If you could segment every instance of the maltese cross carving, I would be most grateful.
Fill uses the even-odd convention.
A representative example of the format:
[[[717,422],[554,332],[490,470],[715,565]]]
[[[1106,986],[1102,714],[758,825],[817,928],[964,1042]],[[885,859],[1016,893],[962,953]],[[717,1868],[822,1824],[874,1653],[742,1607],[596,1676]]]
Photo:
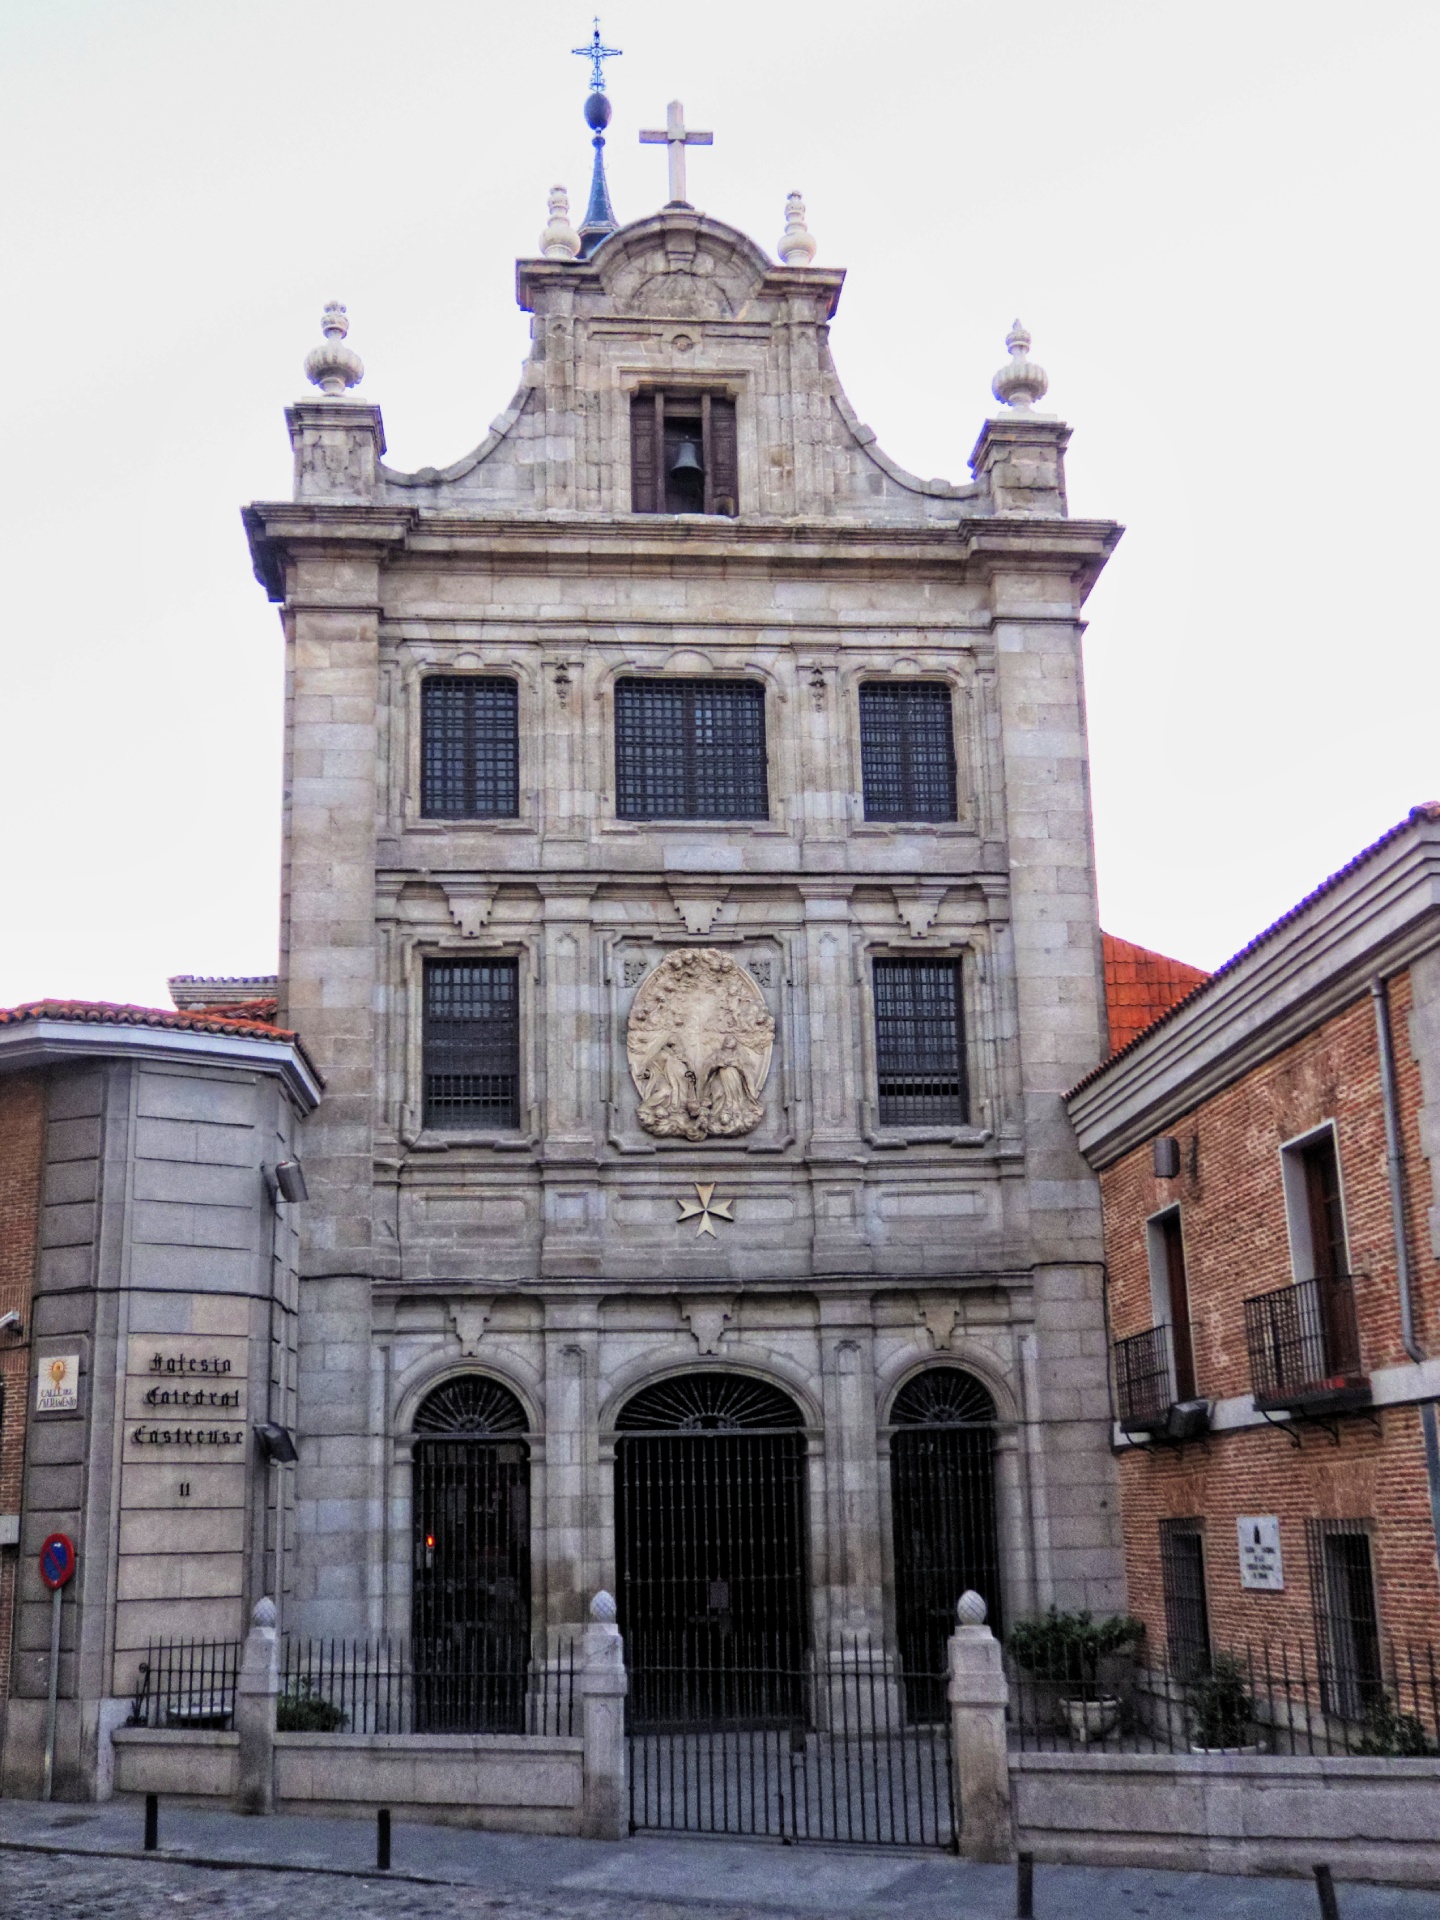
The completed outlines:
[[[679,1199],[679,1222],[699,1219],[696,1237],[707,1234],[715,1238],[714,1221],[718,1219],[733,1224],[732,1201],[714,1201],[715,1183],[697,1183],[695,1187],[696,1199]]]

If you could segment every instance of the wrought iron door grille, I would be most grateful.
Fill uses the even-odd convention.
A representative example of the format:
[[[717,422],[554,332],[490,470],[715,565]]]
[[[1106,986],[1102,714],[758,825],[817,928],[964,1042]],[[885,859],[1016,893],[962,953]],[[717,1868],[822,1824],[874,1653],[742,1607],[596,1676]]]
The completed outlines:
[[[514,817],[518,812],[518,691],[514,681],[500,676],[432,676],[423,681],[421,699],[421,814],[426,817],[447,818]]]
[[[441,1387],[421,1409],[413,1451],[413,1528],[412,1651],[416,1732],[525,1731],[530,1642],[529,1451],[515,1430],[526,1423],[514,1396],[490,1381],[483,1397],[501,1431],[492,1437],[476,1432],[476,1398],[457,1402],[453,1382]],[[463,1437],[443,1437],[433,1430],[447,1418]]]
[[[905,1686],[905,1712],[910,1721],[944,1720],[947,1710],[943,1676],[958,1597],[971,1588],[986,1600],[992,1631],[1003,1636],[993,1463],[996,1417],[993,1400],[981,1382],[960,1368],[936,1367],[919,1373],[898,1394],[892,1411],[891,1478],[897,1637]]]
[[[768,1664],[754,1658],[745,1668],[722,1659],[709,1669],[704,1650],[651,1647],[633,1637],[626,1644],[631,1666],[654,1675],[661,1694],[717,1702],[720,1710],[683,1721],[645,1721],[632,1711],[629,1739],[630,1826],[639,1829],[756,1835],[869,1845],[956,1846],[957,1818],[948,1714],[929,1720],[914,1711],[907,1694],[918,1678],[929,1695],[944,1696],[945,1674],[898,1677],[883,1650],[865,1639],[846,1636],[810,1653],[773,1646]]]
[[[1378,1703],[1384,1689],[1369,1527],[1364,1520],[1306,1520],[1306,1535],[1322,1700],[1325,1711],[1357,1721]]]
[[[731,1723],[737,1716],[785,1719],[797,1710],[790,1679],[808,1644],[805,1567],[804,1439],[797,1409],[778,1391],[740,1376],[714,1373],[682,1376],[636,1395],[617,1422],[617,1552],[620,1616],[631,1668],[630,1717],[635,1728]]]
[[[956,775],[950,688],[929,682],[863,682],[859,692],[862,773],[865,818],[872,821],[913,822],[952,821],[957,818]]]
[[[1193,1681],[1210,1670],[1210,1636],[1204,1571],[1203,1536],[1198,1519],[1173,1519],[1160,1522],[1160,1553],[1170,1670],[1182,1681]]]
[[[873,966],[879,1123],[896,1126],[963,1124],[968,1120],[968,1092],[963,1040],[960,963],[954,960],[877,959]]]
[[[616,807],[618,817],[636,819],[751,819],[769,816],[763,687],[754,680],[718,677],[691,679],[659,677],[620,679],[615,687]]]
[[[424,973],[424,1121],[428,1127],[494,1129],[515,1128],[519,1123],[518,963],[511,958],[478,962],[427,961]]]

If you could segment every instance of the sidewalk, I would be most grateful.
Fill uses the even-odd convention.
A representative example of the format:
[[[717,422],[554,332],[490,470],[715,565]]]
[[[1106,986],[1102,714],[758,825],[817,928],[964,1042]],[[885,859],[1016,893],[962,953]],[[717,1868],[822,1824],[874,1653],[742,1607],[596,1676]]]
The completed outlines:
[[[477,1833],[451,1827],[395,1825],[390,1875],[375,1872],[373,1825],[367,1821],[285,1815],[248,1819],[227,1812],[160,1807],[159,1855],[141,1856],[143,1806],[126,1799],[97,1805],[0,1801],[0,1855],[6,1850],[152,1860],[232,1868],[254,1867],[483,1890],[488,1896],[544,1895],[581,1914],[587,1897],[665,1903],[672,1908],[724,1908],[727,1914],[897,1920],[1009,1920],[1014,1913],[1015,1871],[904,1851],[780,1845],[774,1842],[650,1836],[614,1843]],[[1314,1920],[1319,1910],[1311,1881],[1118,1869],[1036,1867],[1036,1920]],[[1340,1884],[1341,1920],[1436,1920],[1435,1892]]]

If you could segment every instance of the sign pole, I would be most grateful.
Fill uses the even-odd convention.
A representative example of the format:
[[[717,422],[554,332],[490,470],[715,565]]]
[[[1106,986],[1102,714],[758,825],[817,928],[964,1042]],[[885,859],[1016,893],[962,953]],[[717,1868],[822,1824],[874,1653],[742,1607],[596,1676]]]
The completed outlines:
[[[76,1560],[74,1544],[66,1535],[57,1533],[48,1536],[42,1545],[39,1560],[41,1579],[52,1595],[51,1639],[42,1800],[49,1802],[52,1797],[58,1709],[58,1686],[61,1640],[61,1613],[63,1588],[74,1575]]]
[[[52,1591],[51,1641],[42,1799],[48,1802],[52,1797],[58,1704],[58,1675],[61,1639],[61,1612],[63,1587],[57,1585]]]

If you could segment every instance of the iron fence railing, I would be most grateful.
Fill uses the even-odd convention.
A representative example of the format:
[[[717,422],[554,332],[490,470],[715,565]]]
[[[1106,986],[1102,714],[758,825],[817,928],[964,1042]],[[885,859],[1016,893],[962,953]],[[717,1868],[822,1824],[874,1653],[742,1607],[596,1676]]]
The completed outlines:
[[[542,1656],[534,1653],[528,1640],[512,1643],[499,1637],[453,1646],[411,1640],[404,1636],[379,1636],[367,1639],[287,1638],[282,1649],[279,1731],[442,1734],[483,1733],[575,1736],[581,1728],[575,1689],[576,1641],[568,1635]]]
[[[1113,1347],[1118,1416],[1121,1427],[1138,1432],[1164,1425],[1175,1397],[1170,1326],[1161,1324],[1129,1337],[1115,1341]]]
[[[1245,1300],[1244,1305],[1252,1385],[1257,1408],[1287,1408],[1313,1401],[1323,1404],[1364,1389],[1353,1284],[1349,1276],[1301,1281]]]
[[[241,1651],[240,1641],[169,1639],[148,1642],[144,1658],[139,1664],[128,1725],[157,1727],[227,1728],[231,1723]]]
[[[1346,1693],[1338,1687],[1332,1663],[1303,1644],[1266,1641],[1223,1652],[1210,1651],[1198,1672],[1188,1656],[1175,1661],[1166,1650],[1146,1649],[1137,1660],[1111,1659],[1088,1672],[1069,1664],[1049,1673],[1023,1669],[1007,1654],[1010,1688],[1009,1727],[1011,1747],[1023,1751],[1102,1751],[1144,1753],[1234,1752],[1306,1756],[1416,1757],[1440,1753],[1440,1660],[1432,1644],[1385,1641],[1365,1683]]]

